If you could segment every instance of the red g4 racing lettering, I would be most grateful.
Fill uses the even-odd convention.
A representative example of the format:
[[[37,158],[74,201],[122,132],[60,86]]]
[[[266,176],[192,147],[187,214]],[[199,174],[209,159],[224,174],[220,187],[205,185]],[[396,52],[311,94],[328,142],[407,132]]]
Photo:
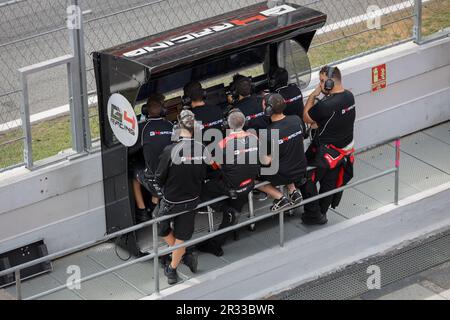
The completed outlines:
[[[282,5],[264,11],[255,16],[244,19],[235,19],[231,21],[212,26],[199,31],[183,35],[137,49],[123,54],[123,56],[130,58],[137,57],[176,46],[176,45],[185,43],[207,36],[219,33],[230,29],[248,25],[255,22],[267,20],[269,17],[285,15],[296,10],[296,9],[288,5]]]

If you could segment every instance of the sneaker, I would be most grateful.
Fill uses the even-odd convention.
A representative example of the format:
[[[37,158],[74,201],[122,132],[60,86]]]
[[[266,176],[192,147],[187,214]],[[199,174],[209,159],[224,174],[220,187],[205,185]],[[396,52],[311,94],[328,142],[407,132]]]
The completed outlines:
[[[310,226],[317,226],[326,225],[328,222],[328,220],[326,216],[324,215],[319,216],[321,217],[315,218],[311,218],[303,217],[302,220],[303,225]]]
[[[172,269],[172,268],[170,265],[165,268],[164,272],[168,279],[168,284],[170,285],[174,285],[178,283],[179,282],[179,278],[176,269]]]
[[[184,264],[187,266],[188,266],[192,273],[194,273],[194,274],[198,272],[198,254],[194,252],[190,253],[188,253],[184,255],[182,262]]]
[[[151,218],[147,210],[148,209],[137,209],[136,212],[136,220],[137,224],[139,224],[147,222],[151,220]]]
[[[280,198],[282,199],[276,200],[275,199],[273,206],[271,207],[271,211],[278,211],[290,206],[291,206],[291,202],[285,197]]]
[[[291,200],[292,205],[296,205],[301,203],[303,201],[303,197],[301,193],[297,190],[289,196],[290,202]]]

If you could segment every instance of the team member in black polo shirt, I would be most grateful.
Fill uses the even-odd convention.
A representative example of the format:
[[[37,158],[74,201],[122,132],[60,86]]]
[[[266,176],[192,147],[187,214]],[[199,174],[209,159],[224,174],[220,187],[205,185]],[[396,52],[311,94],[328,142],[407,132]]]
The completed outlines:
[[[207,93],[203,88],[200,82],[194,81],[185,86],[184,91],[184,102],[191,110],[194,114],[197,121],[201,122],[203,134],[207,129],[214,129],[221,130],[223,122],[223,114],[221,108],[217,106],[213,106],[207,105],[205,101],[207,97]]]
[[[235,224],[238,216],[245,204],[248,203],[248,196],[250,192],[254,190],[255,182],[260,172],[259,155],[259,141],[256,135],[243,130],[246,120],[244,114],[238,109],[233,109],[227,117],[227,121],[231,131],[229,135],[219,143],[216,155],[217,162],[213,165],[219,172],[218,177],[212,179],[206,183],[202,197],[202,203],[225,195],[231,198],[220,205],[216,205],[215,209],[223,213],[222,225],[219,228],[220,230]],[[223,255],[222,245],[226,242],[226,235],[217,237],[197,247],[202,251],[207,252],[219,256]]]
[[[285,116],[295,115],[299,116],[303,121],[304,108],[303,95],[301,90],[296,83],[289,84],[289,75],[287,70],[283,68],[276,68],[270,73],[269,78],[269,88],[270,92],[275,93],[279,93],[285,99],[286,105],[286,109],[284,112]]]
[[[272,210],[277,211],[293,204],[299,204],[302,200],[302,196],[297,188],[302,188],[305,181],[307,166],[307,162],[304,151],[302,123],[298,116],[288,116],[284,115],[286,104],[284,98],[279,94],[269,94],[264,100],[265,113],[270,116],[272,122],[268,128],[269,156],[270,162],[279,161],[279,170],[277,174],[272,176],[262,176],[260,180],[272,182],[270,185],[259,189],[275,199]],[[275,187],[287,186],[289,193],[289,200]],[[272,142],[279,144],[279,154],[273,154]]]
[[[143,151],[145,161],[146,169],[142,174],[138,175],[139,182],[149,191],[152,196],[152,202],[155,207],[157,205],[162,194],[157,185],[155,179],[155,174],[159,164],[159,158],[165,148],[171,144],[172,144],[173,124],[163,118],[164,116],[164,99],[159,95],[153,95],[148,101],[145,107],[148,118],[143,128],[140,140]]]
[[[144,151],[149,148],[148,146],[144,147],[144,128],[148,127],[149,122],[159,118],[160,119],[163,114],[163,108],[165,97],[162,95],[157,93],[150,96],[146,104],[142,106],[142,110],[139,122],[139,139],[135,146],[131,147],[129,152],[130,156],[130,166],[133,172],[133,188],[136,204],[136,213],[135,215],[137,224],[149,221],[151,218],[150,212],[154,210],[151,206],[147,208],[150,202],[145,200],[142,188],[143,185],[154,197],[157,193],[152,186],[148,172],[146,162],[146,158],[144,155]],[[152,200],[153,204],[157,202],[155,199]],[[157,164],[157,159],[155,161]]]
[[[265,116],[262,104],[262,99],[253,93],[253,87],[251,79],[240,75],[236,75],[233,82],[232,86],[234,90],[233,95],[234,97],[228,102],[233,102],[233,107],[234,107],[242,111],[246,118],[247,124],[245,130],[252,129],[258,131],[262,129],[266,129],[269,123],[267,117]]]
[[[317,170],[312,175],[313,188],[308,196],[314,196],[318,194],[316,183],[320,181],[320,194],[334,190],[348,183],[353,177],[354,149],[354,127],[356,116],[355,99],[352,93],[344,88],[342,84],[342,76],[340,70],[336,67],[324,67],[320,72],[320,84],[311,95],[305,107],[304,118],[305,122],[317,127],[313,142],[307,153],[308,160],[312,166],[316,166]],[[304,224],[323,224],[327,222],[326,215],[330,207],[336,208],[341,200],[342,194],[320,200],[321,217],[306,214],[303,218]],[[326,96],[316,104],[316,99],[322,94]]]
[[[193,139],[196,119],[192,111],[183,110],[179,118],[179,128],[175,128],[176,134],[179,138],[178,142],[167,147],[162,153],[156,175],[156,181],[162,188],[164,197],[160,204],[158,216],[162,216],[189,211],[173,220],[173,230],[170,221],[165,221],[159,225],[159,236],[163,237],[169,246],[179,245],[191,239],[194,231],[195,215],[195,208],[199,205],[202,186],[206,178],[207,167],[211,160],[204,145]],[[170,285],[176,284],[179,280],[177,273],[177,269],[182,260],[195,273],[197,269],[197,256],[192,253],[185,255],[187,249],[179,249],[173,252],[171,264],[164,269]]]

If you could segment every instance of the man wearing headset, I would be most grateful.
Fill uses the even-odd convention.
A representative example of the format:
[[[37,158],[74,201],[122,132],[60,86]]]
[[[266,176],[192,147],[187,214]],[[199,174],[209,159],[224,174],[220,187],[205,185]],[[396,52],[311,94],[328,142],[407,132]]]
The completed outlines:
[[[240,75],[236,75],[231,86],[233,91],[228,98],[234,108],[238,108],[245,115],[247,123],[245,129],[245,130],[252,129],[257,131],[266,129],[269,124],[268,118],[264,115],[264,111],[262,105],[262,100],[257,95],[253,94],[253,86],[252,81],[250,78]]]
[[[156,175],[156,181],[162,190],[163,198],[160,203],[157,216],[165,216],[183,212],[187,212],[173,219],[173,228],[170,221],[165,221],[158,225],[159,236],[164,238],[167,244],[172,247],[190,240],[194,234],[195,210],[199,203],[202,192],[202,186],[206,178],[207,166],[211,163],[211,159],[205,146],[192,138],[196,129],[196,120],[194,114],[188,110],[183,110],[179,117],[178,127],[174,129],[177,142],[165,148],[162,153]],[[173,251],[171,263],[165,267],[165,273],[168,278],[168,284],[175,285],[179,280],[177,269],[181,262],[187,265],[193,273],[197,273],[197,256],[193,253],[186,253],[186,248]]]
[[[229,196],[230,199],[218,205],[216,210],[224,213],[220,230],[235,224],[238,216],[245,204],[248,203],[248,194],[254,190],[255,182],[260,172],[259,155],[259,141],[256,135],[244,131],[246,120],[245,115],[238,109],[234,109],[229,112],[226,121],[229,128],[228,136],[218,144],[215,157],[217,162],[212,165],[219,173],[218,177],[212,179],[206,183],[202,197],[202,203],[223,196]],[[225,243],[227,235],[223,235],[209,241],[198,246],[200,251],[212,253],[217,256],[223,256],[222,245]]]
[[[268,128],[268,141],[270,162],[279,161],[279,170],[277,174],[272,176],[262,176],[260,180],[269,182],[272,184],[259,189],[274,199],[274,203],[271,209],[273,211],[277,211],[294,204],[299,204],[302,200],[302,195],[297,188],[301,189],[306,181],[307,161],[305,155],[302,122],[298,116],[287,116],[284,114],[286,107],[285,99],[279,94],[269,94],[264,99],[265,116],[270,116],[271,122]],[[289,199],[284,196],[276,187],[287,186],[289,193]],[[279,154],[273,154],[273,143],[279,144]],[[277,133],[277,141],[273,138]]]
[[[334,190],[348,183],[353,177],[354,149],[354,126],[356,117],[355,96],[342,86],[342,76],[339,68],[325,66],[320,72],[320,84],[309,98],[305,107],[304,116],[305,122],[317,128],[316,132],[313,137],[313,142],[307,153],[309,164],[318,168],[310,176],[308,198]],[[337,208],[342,197],[342,193],[336,196],[328,197],[319,201],[321,214],[317,216],[316,212],[308,212],[305,207],[304,225],[327,224],[327,213],[330,207]],[[320,182],[320,193],[317,189],[317,182]],[[318,99],[321,94],[325,95],[322,101]]]
[[[143,128],[140,139],[140,143],[142,147],[145,160],[146,170],[138,176],[138,180],[150,193],[152,197],[152,205],[155,207],[159,202],[162,195],[155,181],[155,174],[159,164],[159,158],[164,149],[168,146],[172,144],[173,124],[165,119],[164,96],[156,94],[149,98],[148,102],[144,107],[144,111],[147,117],[147,120]]]
[[[211,106],[206,104],[207,93],[203,88],[200,82],[194,81],[186,85],[184,89],[184,93],[183,102],[184,106],[190,108],[194,114],[197,121],[201,122],[202,126],[202,131],[204,132],[209,129],[214,129],[221,130],[223,122],[223,114],[221,109],[217,106]]]
[[[139,125],[139,138],[137,144],[130,149],[130,166],[133,172],[133,188],[136,204],[136,223],[142,223],[151,220],[151,213],[157,201],[157,197],[158,193],[151,182],[153,175],[149,173],[155,172],[158,162],[158,158],[154,156],[153,150],[160,153],[170,142],[170,136],[161,135],[150,137],[151,132],[162,131],[158,130],[150,131],[159,126],[163,123],[162,127],[164,132],[172,131],[173,126],[168,122],[163,120],[164,114],[164,106],[165,97],[157,93],[150,96],[146,103],[142,107]],[[149,191],[153,198],[151,203],[145,200],[142,188],[143,186]]]

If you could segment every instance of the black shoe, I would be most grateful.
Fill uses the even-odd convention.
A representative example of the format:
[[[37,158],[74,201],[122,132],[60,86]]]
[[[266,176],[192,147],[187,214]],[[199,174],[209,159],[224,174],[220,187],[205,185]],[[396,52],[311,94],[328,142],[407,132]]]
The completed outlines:
[[[271,211],[278,211],[290,206],[291,206],[291,202],[285,197],[280,198],[282,199],[276,200],[275,199],[273,206],[271,207]]]
[[[184,255],[182,262],[184,264],[187,266],[188,266],[192,273],[194,273],[194,274],[198,272],[198,254],[194,252],[190,253],[188,253]]]
[[[179,278],[176,269],[172,269],[170,265],[165,268],[164,272],[168,279],[168,284],[170,285],[174,285],[178,283],[179,282]]]
[[[328,222],[328,220],[326,216],[325,215],[321,215],[320,217],[315,218],[303,217],[302,219],[302,223],[307,226],[326,225]]]
[[[172,260],[172,256],[171,255],[167,255],[162,257],[161,258],[160,256],[159,261],[161,265],[164,269],[171,264]]]
[[[296,205],[299,204],[303,201],[303,197],[301,193],[297,190],[289,196],[290,200],[292,205]]]
[[[147,222],[151,220],[151,217],[148,212],[147,209],[136,209],[136,223],[139,224]]]
[[[215,242],[213,238],[212,240],[210,240],[197,246],[197,248],[200,252],[207,253],[211,254],[218,257],[222,257],[224,254],[222,247]]]

